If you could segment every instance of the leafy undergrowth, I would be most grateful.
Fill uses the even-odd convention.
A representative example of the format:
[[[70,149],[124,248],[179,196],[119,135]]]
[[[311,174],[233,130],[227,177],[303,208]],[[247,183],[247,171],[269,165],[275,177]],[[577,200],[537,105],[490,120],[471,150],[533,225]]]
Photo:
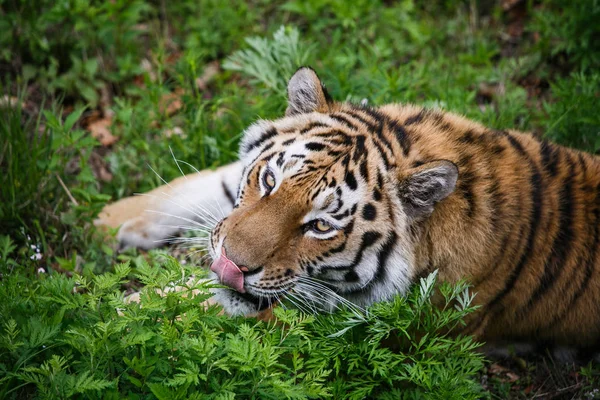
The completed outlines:
[[[398,297],[391,302],[374,305],[366,311],[344,310],[331,315],[307,315],[282,307],[275,307],[276,323],[220,315],[220,307],[202,305],[210,296],[208,283],[188,278],[204,274],[200,269],[184,265],[162,252],[153,252],[148,262],[141,257],[116,265],[112,273],[69,277],[55,273],[27,280],[23,275],[7,272],[14,267],[4,252],[3,283],[0,287],[2,325],[0,335],[0,397],[20,399],[33,395],[43,398],[67,398],[73,396],[89,398],[227,399],[236,395],[242,398],[315,398],[360,399],[374,396],[384,399],[406,398],[475,399],[482,395],[476,378],[483,365],[483,358],[473,350],[479,346],[468,337],[449,338],[461,325],[462,317],[473,310],[466,285],[439,285],[435,290],[435,273],[421,282],[408,297]],[[133,277],[144,284],[139,303],[126,301],[121,286]],[[431,296],[437,289],[447,305],[441,310],[432,305]],[[179,283],[180,291],[167,290]],[[5,247],[12,244],[5,238],[1,238]]]
[[[165,300],[155,299],[135,312],[142,318],[127,324],[146,326],[151,334],[146,354],[133,354],[143,341],[128,347],[120,339],[132,333],[112,307],[121,291],[141,287],[138,278],[109,289],[75,287],[79,275],[92,283],[137,253],[118,254],[106,233],[94,230],[93,221],[105,203],[153,188],[181,174],[223,165],[235,159],[240,132],[258,118],[276,118],[285,111],[285,82],[301,63],[314,66],[334,98],[377,105],[389,102],[411,102],[461,113],[494,128],[528,130],[560,143],[596,153],[600,148],[600,23],[600,2],[559,0],[519,1],[413,1],[358,0],[351,3],[338,0],[241,0],[111,1],[89,0],[0,1],[0,164],[0,263],[3,267],[0,285],[0,323],[4,323],[2,390],[10,396],[40,397],[58,385],[66,392],[53,392],[46,397],[69,397],[68,391],[108,385],[101,393],[150,393],[207,363],[196,351],[194,366],[181,364],[169,354],[179,348],[159,339],[171,332],[159,310],[168,308]],[[284,388],[292,382],[315,382],[314,390],[328,390],[333,399],[374,385],[377,395],[396,387],[390,398],[408,396],[436,384],[456,373],[456,388],[473,390],[469,396],[500,398],[548,398],[597,396],[599,366],[565,365],[542,355],[522,361],[515,358],[488,363],[480,375],[484,394],[471,379],[480,366],[474,353],[455,356],[457,342],[447,340],[441,350],[434,348],[420,361],[400,359],[420,354],[417,346],[390,349],[370,339],[377,320],[362,322],[338,338],[326,338],[352,318],[349,314],[305,319],[281,314],[308,333],[270,351],[279,366],[266,378]],[[191,302],[177,297],[175,303],[205,323],[193,322],[195,335],[210,341],[202,326],[215,331],[214,348],[225,353],[227,340],[239,339],[243,329],[260,336],[281,335],[282,329],[262,323],[216,316],[216,310],[192,312]],[[320,378],[315,360],[317,343],[350,346],[339,357],[361,354],[351,375],[331,362],[321,368],[332,371]],[[361,371],[373,348],[399,362],[396,373],[384,376]],[[384,307],[406,314],[416,300],[374,307],[379,321],[402,322],[385,314]],[[89,348],[69,342],[77,338],[75,327],[93,336]],[[217,386],[208,378],[188,385],[218,393]],[[295,361],[306,376],[291,382]],[[219,370],[217,382],[233,379],[226,370]],[[95,389],[73,396],[101,396]],[[130,262],[134,279],[141,261]],[[465,369],[446,363],[462,359]],[[442,360],[443,348],[454,355]],[[246,371],[240,381],[255,379]],[[249,390],[250,383],[230,391]],[[153,376],[148,386],[141,375]],[[173,327],[186,319],[173,319]],[[160,261],[168,269],[175,265]]]

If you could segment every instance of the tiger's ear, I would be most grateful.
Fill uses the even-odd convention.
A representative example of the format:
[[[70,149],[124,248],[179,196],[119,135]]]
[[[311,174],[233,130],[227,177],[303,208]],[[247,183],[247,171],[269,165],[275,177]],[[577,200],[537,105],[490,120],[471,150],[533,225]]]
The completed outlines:
[[[444,160],[438,160],[420,166],[411,170],[401,178],[399,185],[399,193],[402,202],[409,217],[416,219],[427,217],[433,212],[435,204],[449,196],[455,189],[458,176],[458,168],[454,163]]]
[[[300,67],[289,80],[287,89],[288,101],[288,105],[285,115],[292,116],[306,113],[317,112],[324,113],[329,112],[330,108],[331,99],[315,71],[307,67]]]

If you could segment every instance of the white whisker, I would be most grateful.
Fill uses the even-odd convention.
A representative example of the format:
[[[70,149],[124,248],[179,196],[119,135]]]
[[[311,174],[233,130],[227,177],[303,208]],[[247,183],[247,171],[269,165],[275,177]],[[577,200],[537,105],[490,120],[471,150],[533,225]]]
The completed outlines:
[[[203,225],[192,219],[183,217],[168,213],[155,210],[146,209],[143,211],[147,212],[154,213],[179,219],[189,222],[197,226],[203,227]]]
[[[329,287],[323,284],[319,283],[316,278],[301,276],[299,278],[299,282],[305,285],[314,287],[317,292],[320,293],[324,291],[332,297],[341,303],[359,318],[363,318],[368,314],[367,310],[360,306],[354,303],[336,293]]]
[[[157,173],[148,162],[147,165],[156,176],[166,185],[171,188],[173,187]]]
[[[196,216],[201,220],[205,220],[207,216],[208,215],[202,215],[191,209],[173,200],[172,201],[172,196],[164,192],[160,192],[166,197],[163,199],[189,212]],[[150,197],[157,197],[159,196],[148,194],[141,194],[139,195]]]
[[[183,172],[179,164],[177,159],[176,159],[173,151],[170,145],[169,148],[169,149],[174,160],[181,174],[186,180],[188,179],[186,175]]]
[[[176,228],[192,231],[202,232],[207,234],[211,232],[214,227],[215,226],[208,226],[197,222],[197,226],[183,225],[158,224],[161,226],[167,227]]]
[[[189,163],[183,160],[178,160],[180,159],[176,160],[177,161],[186,165],[193,169],[196,173],[198,173],[200,172],[196,167]]]

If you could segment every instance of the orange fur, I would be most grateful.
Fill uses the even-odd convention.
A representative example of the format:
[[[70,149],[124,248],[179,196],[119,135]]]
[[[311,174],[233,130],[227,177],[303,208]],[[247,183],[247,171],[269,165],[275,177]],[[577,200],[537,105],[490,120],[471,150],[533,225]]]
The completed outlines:
[[[306,260],[342,250],[349,254],[359,254],[369,232],[373,247],[378,246],[378,258],[386,256],[385,247],[388,242],[399,248],[398,258],[410,265],[408,280],[412,281],[437,269],[441,280],[452,282],[464,279],[472,283],[480,309],[469,317],[464,331],[482,340],[522,339],[585,346],[598,345],[600,337],[600,161],[597,157],[539,140],[528,134],[512,131],[497,131],[451,113],[398,104],[372,108],[332,102],[312,70],[301,69],[290,82],[290,105],[285,119],[262,123],[242,145],[243,153],[271,139],[271,157],[285,153],[287,141],[330,140],[325,151],[314,150],[304,162],[313,167],[287,180],[272,197],[258,190],[267,159],[257,161],[249,172],[233,212],[215,227],[212,238],[213,251],[222,245],[227,247],[227,253],[237,264],[265,272],[255,286],[260,291],[284,287],[308,270]],[[364,196],[376,195],[377,208],[372,210],[361,204],[351,228],[323,241],[303,236],[302,217],[313,210],[315,194],[323,180],[333,183],[348,180],[348,169],[369,184]],[[437,199],[432,211],[408,218],[406,205],[397,199],[407,182],[426,168],[457,166],[458,178],[452,192]],[[105,211],[123,221],[121,213],[110,207]],[[354,158],[344,161],[343,155],[358,152]],[[358,139],[363,140],[364,149],[357,152]],[[397,237],[398,225],[408,233]],[[381,163],[386,163],[386,175],[382,177]],[[319,148],[322,142],[305,142]],[[347,275],[350,284],[356,276]],[[139,230],[131,222],[129,229]],[[379,300],[370,296],[366,302]]]

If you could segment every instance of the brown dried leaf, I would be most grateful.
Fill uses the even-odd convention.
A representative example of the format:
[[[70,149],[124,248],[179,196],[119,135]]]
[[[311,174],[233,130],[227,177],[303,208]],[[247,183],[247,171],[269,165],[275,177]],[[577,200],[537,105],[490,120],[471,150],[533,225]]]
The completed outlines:
[[[119,139],[115,136],[113,136],[109,128],[112,124],[112,120],[113,118],[112,114],[106,114],[104,118],[92,122],[87,126],[87,130],[91,132],[92,136],[97,139],[102,145],[107,147],[112,145]]]
[[[494,362],[488,369],[488,374],[494,375],[499,379],[504,382],[513,383],[520,379],[520,376],[516,374],[508,368],[500,365]]]
[[[159,109],[160,113],[166,114],[167,116],[171,116],[177,112],[183,107],[183,103],[180,98],[184,91],[182,88],[178,88],[174,92],[163,95],[160,101],[159,105]]]
[[[496,363],[494,363],[488,368],[488,372],[491,374],[498,375],[506,372],[510,370],[509,369],[500,365]]]
[[[520,378],[520,376],[512,372],[507,372],[506,374],[507,380],[509,383],[513,383],[519,380]]]

